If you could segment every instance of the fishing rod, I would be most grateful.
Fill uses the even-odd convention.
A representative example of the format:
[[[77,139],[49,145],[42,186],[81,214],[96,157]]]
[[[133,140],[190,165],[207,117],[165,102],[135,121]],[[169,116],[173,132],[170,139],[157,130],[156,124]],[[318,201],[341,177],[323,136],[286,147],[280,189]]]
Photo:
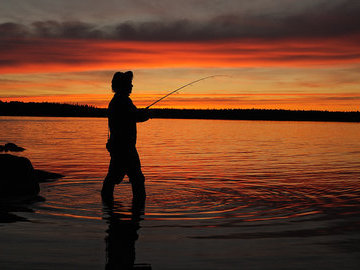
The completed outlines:
[[[227,75],[211,75],[213,76],[208,76],[191,82],[182,86],[167,94],[154,102],[145,108],[147,109],[154,105],[160,101],[164,99],[174,93],[186,87],[203,80],[208,79],[214,77],[225,76]]]

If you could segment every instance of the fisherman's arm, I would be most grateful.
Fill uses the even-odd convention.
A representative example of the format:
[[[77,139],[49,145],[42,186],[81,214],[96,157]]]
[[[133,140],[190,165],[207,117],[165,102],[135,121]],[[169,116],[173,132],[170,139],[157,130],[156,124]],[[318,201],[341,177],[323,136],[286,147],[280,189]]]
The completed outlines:
[[[136,109],[135,114],[135,118],[136,122],[144,122],[150,119],[151,117],[149,110],[150,109]]]

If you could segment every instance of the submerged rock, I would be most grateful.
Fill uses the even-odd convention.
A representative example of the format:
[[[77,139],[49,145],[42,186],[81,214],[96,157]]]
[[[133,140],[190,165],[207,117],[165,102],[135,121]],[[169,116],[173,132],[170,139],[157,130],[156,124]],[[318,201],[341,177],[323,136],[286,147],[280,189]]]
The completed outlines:
[[[50,182],[56,179],[64,177],[65,176],[57,173],[48,172],[43,170],[34,169],[34,172],[36,180],[40,183],[45,182]]]
[[[40,189],[38,182],[35,177],[34,169],[29,159],[8,154],[0,154],[0,173],[1,177],[0,184],[0,197],[4,198],[5,197],[21,196],[22,197],[31,197],[35,196],[39,193]]]

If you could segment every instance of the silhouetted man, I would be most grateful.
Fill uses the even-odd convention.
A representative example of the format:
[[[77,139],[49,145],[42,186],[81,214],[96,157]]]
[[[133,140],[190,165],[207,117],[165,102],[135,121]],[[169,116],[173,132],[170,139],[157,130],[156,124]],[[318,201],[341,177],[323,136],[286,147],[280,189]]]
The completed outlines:
[[[136,138],[137,132],[135,123],[147,121],[149,118],[148,110],[138,110],[129,97],[132,91],[132,86],[133,73],[130,71],[125,72],[116,72],[113,77],[112,82],[112,89],[115,94],[110,103],[108,109],[108,120],[110,135],[108,142],[106,146],[110,154],[111,158],[108,173],[103,183],[101,194],[104,199],[109,199],[113,198],[113,192],[115,184],[119,184],[123,179],[127,174],[132,185],[133,199],[145,198],[146,195],[144,183],[145,179],[141,169],[140,159],[136,147]]]

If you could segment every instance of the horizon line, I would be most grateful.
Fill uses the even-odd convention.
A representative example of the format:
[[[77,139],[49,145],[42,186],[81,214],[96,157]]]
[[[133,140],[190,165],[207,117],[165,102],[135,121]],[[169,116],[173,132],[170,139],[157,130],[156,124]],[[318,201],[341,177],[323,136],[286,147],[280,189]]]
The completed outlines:
[[[304,111],[313,112],[328,112],[333,113],[331,112],[338,113],[360,113],[360,111],[359,110],[340,111],[331,110],[311,109],[293,109],[271,108],[254,108],[256,107],[250,108],[205,108],[172,108],[164,107],[158,108],[154,107],[156,108],[151,108],[148,110],[199,110],[197,111],[204,110],[214,111],[227,110],[261,110],[266,111],[264,110],[273,111],[301,111],[306,112]],[[71,103],[61,102],[47,102],[49,101],[39,102],[33,101],[27,102],[14,100],[10,101],[2,101],[0,98],[0,102],[4,103],[8,103],[39,104],[57,104],[61,105],[80,106],[86,106],[91,107],[95,109],[102,109],[106,110],[108,108],[104,107],[98,107],[95,105],[87,104],[75,103],[69,102]],[[141,109],[145,109],[143,108],[138,108]]]

